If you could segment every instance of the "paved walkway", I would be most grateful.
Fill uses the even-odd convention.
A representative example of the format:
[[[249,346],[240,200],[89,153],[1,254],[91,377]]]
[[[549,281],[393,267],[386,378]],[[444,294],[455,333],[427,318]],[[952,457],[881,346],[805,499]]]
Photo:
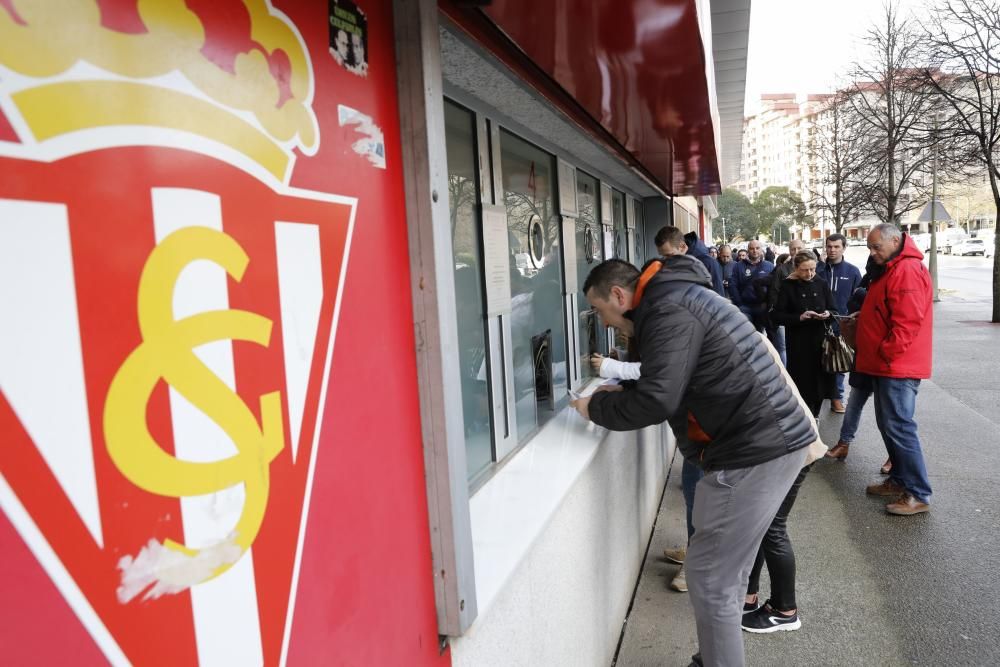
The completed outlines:
[[[884,501],[865,496],[864,487],[875,479],[885,454],[869,403],[856,441],[846,462],[819,461],[806,479],[789,522],[798,562],[797,593],[803,627],[800,631],[757,635],[744,633],[748,665],[1000,665],[1000,486],[995,479],[1000,472],[1000,325],[988,325],[989,303],[945,295],[935,309],[935,363],[933,380],[923,382],[918,400],[917,417],[934,494],[931,514],[897,518],[883,512]],[[617,661],[620,666],[687,665],[697,645],[688,595],[671,592],[667,585],[678,567],[662,560],[663,549],[683,544],[684,528],[679,454],[674,464]],[[825,443],[837,441],[841,417],[825,411],[819,423]],[[762,594],[767,598],[767,576],[762,577]]]

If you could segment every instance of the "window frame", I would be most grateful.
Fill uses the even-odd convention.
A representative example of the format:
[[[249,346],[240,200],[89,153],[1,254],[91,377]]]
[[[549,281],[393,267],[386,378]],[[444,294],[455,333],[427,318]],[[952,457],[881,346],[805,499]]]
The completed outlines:
[[[541,143],[517,127],[512,127],[476,100],[445,90],[443,97],[444,103],[454,105],[473,115],[475,128],[475,150],[478,162],[477,222],[482,227],[485,215],[506,215],[503,193],[503,173],[501,161],[501,130],[553,158],[552,186],[555,209],[561,230],[559,256],[561,271],[560,295],[562,300],[564,342],[567,388],[576,391],[599,379],[584,377],[578,356],[579,338],[578,308],[581,297],[579,279],[576,275],[575,227],[579,212],[575,181],[581,173],[596,180],[599,211],[595,221],[603,232],[598,242],[601,260],[614,256],[606,244],[614,238],[612,207],[613,192],[622,195],[625,220],[633,217],[633,206],[642,206],[643,199],[599,174],[583,170],[572,158]],[[512,314],[508,311],[497,314],[486,314],[487,368],[493,449],[493,461],[467,481],[470,498],[490,482],[499,470],[529,443],[548,422],[542,423],[518,438],[517,418],[514,385]],[[635,261],[634,236],[641,233],[623,222],[623,227],[628,233],[624,241],[626,261]],[[554,414],[568,407],[568,395],[554,398]],[[488,256],[487,234],[480,232],[481,257]],[[607,349],[613,349],[615,332],[607,330]],[[571,199],[563,193],[570,181],[573,186]],[[484,279],[484,292],[489,289]]]

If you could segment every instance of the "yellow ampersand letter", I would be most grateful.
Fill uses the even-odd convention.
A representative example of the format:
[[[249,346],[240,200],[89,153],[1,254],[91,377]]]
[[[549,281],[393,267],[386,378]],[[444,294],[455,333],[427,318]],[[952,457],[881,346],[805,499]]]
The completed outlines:
[[[214,341],[228,339],[249,341],[268,347],[272,322],[259,314],[241,310],[210,311],[175,320],[172,309],[174,286],[182,270],[194,260],[209,260],[223,267],[234,280],[241,281],[249,259],[237,242],[225,233],[203,227],[188,227],[173,232],[155,247],[144,266],[138,289],[138,318],[142,342],[126,359],[111,382],[104,409],[103,423],[107,449],[113,462],[130,481],[150,493],[176,498],[211,494],[241,483],[245,488],[245,504],[235,528],[235,542],[244,553],[253,543],[263,520],[269,494],[269,464],[285,446],[280,391],[259,396],[261,425],[241,398],[196,357],[192,348]],[[161,378],[218,424],[235,444],[237,454],[214,462],[183,461],[165,452],[151,435],[146,422],[146,404]],[[195,557],[199,551],[167,539],[164,546]],[[232,565],[219,566],[211,576],[218,576]]]

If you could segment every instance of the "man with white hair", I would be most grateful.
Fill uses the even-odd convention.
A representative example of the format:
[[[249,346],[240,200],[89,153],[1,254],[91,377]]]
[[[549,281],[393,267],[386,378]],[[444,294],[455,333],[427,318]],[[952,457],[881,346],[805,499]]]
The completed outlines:
[[[931,490],[914,416],[920,381],[931,377],[933,315],[931,278],[922,261],[923,255],[910,237],[890,223],[874,226],[868,237],[870,256],[874,263],[885,267],[885,272],[872,281],[858,317],[856,371],[872,376],[876,419],[892,465],[889,479],[867,487],[867,494],[895,498],[886,507],[887,513],[906,516],[929,511]]]

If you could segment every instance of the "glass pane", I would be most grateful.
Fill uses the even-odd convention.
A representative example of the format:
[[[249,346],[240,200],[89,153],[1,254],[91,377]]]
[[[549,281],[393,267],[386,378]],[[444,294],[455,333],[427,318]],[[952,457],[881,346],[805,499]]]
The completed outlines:
[[[612,190],[612,216],[614,240],[614,257],[627,260],[626,243],[625,197],[623,193],[616,190]]]
[[[493,461],[489,392],[487,377],[485,323],[481,258],[481,243],[477,212],[477,185],[474,119],[472,113],[447,102],[445,108],[447,158],[449,182],[449,201],[455,272],[455,285],[458,328],[458,348],[467,457],[467,472],[470,479],[489,465]]]
[[[641,267],[645,260],[644,251],[644,226],[643,207],[641,201],[637,199],[634,202],[634,216],[635,220],[634,241],[634,249],[635,265]]]
[[[597,179],[577,170],[577,196],[579,211],[579,216],[576,221],[576,231],[575,236],[578,286],[582,287],[590,271],[603,260],[601,245],[600,205],[599,186]],[[581,375],[584,379],[598,375],[591,368],[589,361],[591,353],[607,354],[607,338],[603,324],[582,293],[578,297],[579,343]]]
[[[501,132],[501,167],[511,256],[512,334],[513,364],[518,440],[522,441],[551,417],[558,397],[566,397],[566,364],[561,255],[559,247],[560,225],[554,190],[555,160],[552,156],[507,132]]]

